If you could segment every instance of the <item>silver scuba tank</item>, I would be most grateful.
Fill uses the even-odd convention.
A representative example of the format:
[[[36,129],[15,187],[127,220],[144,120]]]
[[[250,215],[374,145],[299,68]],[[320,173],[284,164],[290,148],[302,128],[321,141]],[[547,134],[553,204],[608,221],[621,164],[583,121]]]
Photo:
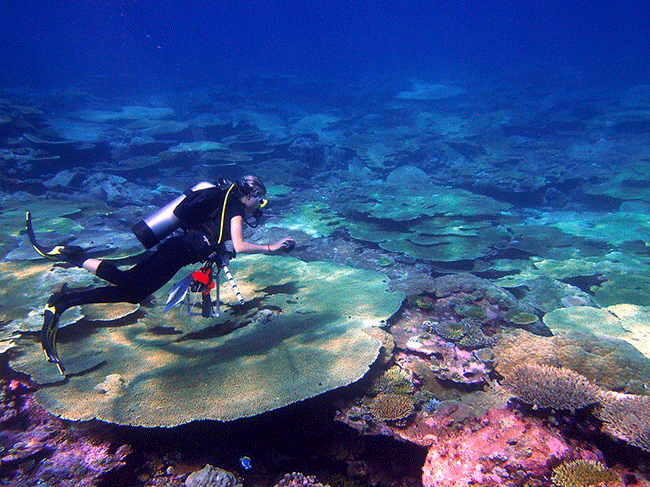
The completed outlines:
[[[162,240],[180,227],[180,221],[174,214],[175,208],[188,196],[197,191],[215,187],[214,184],[207,182],[200,182],[166,205],[153,214],[132,226],[131,230],[142,244],[148,249],[152,248]]]

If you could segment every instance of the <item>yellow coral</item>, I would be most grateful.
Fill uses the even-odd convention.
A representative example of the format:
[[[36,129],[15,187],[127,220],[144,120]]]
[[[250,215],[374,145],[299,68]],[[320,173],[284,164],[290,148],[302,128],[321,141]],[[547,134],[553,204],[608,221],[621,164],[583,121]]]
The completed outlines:
[[[586,487],[604,484],[619,484],[621,480],[618,474],[596,461],[579,459],[572,462],[564,463],[553,470],[552,482],[559,487]]]
[[[404,421],[413,413],[413,403],[409,398],[403,395],[393,394],[381,394],[376,399],[372,407],[372,413],[375,418],[384,421],[393,421],[397,422]]]

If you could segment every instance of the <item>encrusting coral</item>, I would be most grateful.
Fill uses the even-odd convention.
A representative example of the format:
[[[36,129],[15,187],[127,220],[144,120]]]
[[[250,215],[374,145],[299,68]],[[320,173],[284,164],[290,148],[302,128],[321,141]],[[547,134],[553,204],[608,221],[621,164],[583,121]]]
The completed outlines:
[[[552,482],[559,487],[586,487],[605,484],[617,484],[622,483],[619,475],[599,462],[591,460],[578,459],[574,461],[562,464],[553,470]]]
[[[602,395],[599,407],[595,411],[596,416],[603,422],[603,430],[611,435],[650,453],[650,396],[641,396],[609,392]]]
[[[516,367],[513,372],[505,377],[504,386],[513,392],[516,398],[536,408],[549,408],[557,410],[566,410],[573,411],[584,408],[597,403],[601,395],[601,390],[582,376],[568,369],[532,364],[523,364]]]

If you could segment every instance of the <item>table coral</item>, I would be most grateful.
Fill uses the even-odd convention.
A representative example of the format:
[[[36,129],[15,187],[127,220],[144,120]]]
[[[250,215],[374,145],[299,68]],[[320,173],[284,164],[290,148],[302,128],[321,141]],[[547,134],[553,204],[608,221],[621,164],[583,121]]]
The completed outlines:
[[[364,332],[364,328],[383,324],[400,308],[404,294],[388,290],[387,278],[379,273],[322,262],[307,263],[288,257],[247,256],[232,263],[230,269],[237,278],[240,290],[250,301],[242,308],[232,303],[232,290],[222,288],[222,315],[219,320],[191,319],[175,311],[162,316],[162,305],[151,307],[136,323],[125,326],[96,326],[86,323],[83,333],[60,334],[59,350],[64,361],[72,366],[82,355],[91,351],[102,359],[96,367],[68,377],[62,387],[45,387],[36,392],[37,400],[55,415],[74,420],[97,418],[107,422],[145,426],[172,426],[200,419],[232,420],[279,408],[359,380],[378,357],[382,343]],[[34,341],[25,339],[20,344],[24,352],[23,357],[10,364],[26,373],[48,366]],[[260,308],[275,311],[266,323],[255,319]],[[162,323],[168,330],[167,334],[158,332]],[[170,290],[171,282],[160,294]]]

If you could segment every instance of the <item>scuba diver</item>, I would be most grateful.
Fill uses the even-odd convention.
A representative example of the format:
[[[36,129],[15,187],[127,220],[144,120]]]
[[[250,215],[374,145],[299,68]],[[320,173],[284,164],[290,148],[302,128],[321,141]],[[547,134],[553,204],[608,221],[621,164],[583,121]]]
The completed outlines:
[[[60,361],[56,348],[56,336],[61,315],[67,308],[92,303],[112,303],[125,302],[137,304],[165,285],[184,266],[209,261],[219,255],[227,254],[230,259],[237,253],[271,253],[281,250],[289,253],[295,246],[295,242],[290,236],[271,244],[260,245],[244,241],[244,224],[255,227],[265,204],[266,188],[258,177],[247,175],[232,183],[222,178],[216,184],[199,183],[150,217],[137,223],[132,229],[147,250],[162,241],[155,251],[149,253],[137,264],[124,271],[108,261],[88,257],[82,248],[75,246],[58,246],[48,249],[38,244],[34,236],[29,211],[27,215],[27,233],[34,248],[43,256],[51,260],[65,262],[85,269],[111,284],[107,286],[74,290],[68,289],[66,284],[49,298],[45,307],[41,341],[46,358],[57,366],[63,376],[65,370]],[[163,239],[179,228],[183,229],[183,233]],[[226,241],[232,241],[232,251],[225,247]],[[256,222],[252,225],[247,218],[251,213]]]

